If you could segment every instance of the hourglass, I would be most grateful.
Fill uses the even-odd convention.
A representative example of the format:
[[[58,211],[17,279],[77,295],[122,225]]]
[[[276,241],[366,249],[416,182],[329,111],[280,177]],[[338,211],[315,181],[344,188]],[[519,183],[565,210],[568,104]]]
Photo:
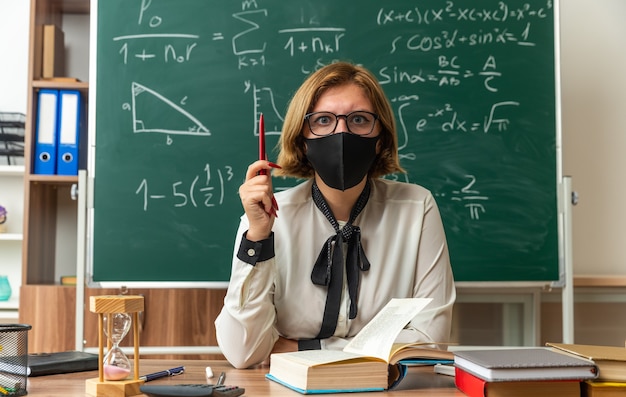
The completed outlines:
[[[119,344],[127,334],[131,327],[132,320],[130,315],[126,313],[106,313],[103,317],[103,331],[109,342],[107,345],[109,349],[103,360],[104,380],[120,380],[125,379],[130,375],[131,367],[130,362],[119,346]]]
[[[99,377],[95,379],[87,379],[86,384],[86,393],[93,396],[123,397],[141,394],[139,387],[143,382],[139,377],[139,338],[137,326],[139,312],[144,310],[144,297],[138,296],[119,295],[121,296],[90,296],[90,311],[98,314],[98,321],[99,331],[98,335],[99,353]],[[120,343],[128,333],[132,326],[133,330],[134,354],[134,372],[133,379],[128,379],[131,372],[131,363],[120,347]],[[107,353],[104,357],[104,343],[106,335]]]

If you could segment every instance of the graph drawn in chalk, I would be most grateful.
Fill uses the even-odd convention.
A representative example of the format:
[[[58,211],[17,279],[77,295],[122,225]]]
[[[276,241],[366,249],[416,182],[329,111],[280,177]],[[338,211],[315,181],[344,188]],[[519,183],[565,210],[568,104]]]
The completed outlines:
[[[202,124],[198,119],[175,103],[159,93],[139,83],[132,82],[132,106],[133,128],[133,133],[153,132],[183,135],[202,135],[207,136],[211,135],[209,129]]]
[[[267,87],[261,88],[257,88],[255,84],[253,87],[253,99],[255,111],[255,135],[258,135],[258,121],[260,113],[264,113],[265,131],[266,135],[281,135],[282,124],[284,120],[276,106],[272,89]]]

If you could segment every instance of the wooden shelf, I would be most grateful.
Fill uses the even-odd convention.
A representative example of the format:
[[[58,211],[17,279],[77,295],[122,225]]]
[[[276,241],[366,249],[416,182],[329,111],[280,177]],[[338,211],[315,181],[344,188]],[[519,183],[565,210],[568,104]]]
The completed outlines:
[[[61,185],[73,184],[78,182],[78,176],[54,175],[47,175],[31,174],[26,176],[27,181],[34,183],[48,184]]]
[[[89,87],[89,83],[80,81],[73,82],[69,81],[42,80],[36,80],[32,82],[33,88],[40,89],[44,88],[49,89],[59,89],[78,90],[86,96],[88,92]]]
[[[574,276],[574,287],[586,287],[590,288],[597,287],[626,287],[626,276]]]
[[[53,4],[61,9],[63,13],[72,14],[88,14],[90,11],[90,0],[50,0]]]
[[[0,165],[0,176],[23,176],[25,171],[25,167],[22,165]]]
[[[6,301],[0,301],[0,311],[13,310],[17,310],[19,305],[19,297],[15,295],[15,291],[10,298]]]
[[[23,235],[19,233],[0,233],[0,241],[22,241],[23,239]]]

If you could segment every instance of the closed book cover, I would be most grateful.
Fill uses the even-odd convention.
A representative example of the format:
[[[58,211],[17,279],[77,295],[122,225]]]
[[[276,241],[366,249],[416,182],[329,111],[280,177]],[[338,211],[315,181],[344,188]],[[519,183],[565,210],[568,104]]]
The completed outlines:
[[[50,78],[64,75],[65,54],[64,37],[63,31],[55,25],[43,25],[43,39],[42,74],[42,78]]]
[[[583,381],[582,384],[582,397],[626,397],[626,382],[615,382],[593,381]]]
[[[90,353],[77,351],[68,351],[64,352],[28,354],[29,377],[37,376],[96,370],[98,369],[98,355]]]
[[[597,377],[598,371],[597,367],[592,361],[559,353],[547,348],[515,348],[511,349],[469,350],[454,351],[455,366],[473,374],[484,380],[491,381],[534,380],[579,379],[577,380],[593,379]]]
[[[599,371],[598,380],[626,382],[626,348],[623,347],[611,346],[573,344],[547,343],[547,345],[565,353],[591,360],[598,366]]]
[[[577,380],[554,380],[532,381],[517,381],[489,382],[479,378],[457,367],[455,369],[455,383],[458,389],[470,397],[526,397],[530,396],[535,397],[576,397],[580,396],[580,382]]]

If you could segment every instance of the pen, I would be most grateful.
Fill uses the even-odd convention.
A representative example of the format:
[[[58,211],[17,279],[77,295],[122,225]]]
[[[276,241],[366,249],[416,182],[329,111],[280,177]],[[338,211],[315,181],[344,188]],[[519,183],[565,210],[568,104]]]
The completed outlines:
[[[139,377],[140,380],[149,381],[150,381],[164,377],[178,375],[183,373],[185,368],[184,367],[184,366],[174,368],[170,369],[149,374],[142,376]]]
[[[221,372],[221,373],[216,384],[216,386],[223,386],[225,381],[225,372]]]
[[[265,135],[264,118],[263,113],[260,113],[259,124],[259,160],[267,160],[265,145]],[[278,207],[275,199],[272,194],[272,208],[270,214],[277,218],[276,208]],[[264,169],[259,171],[259,175],[267,175],[267,170]]]
[[[265,141],[265,137],[264,118],[263,113],[260,114],[259,123],[259,159],[262,160],[266,160]],[[265,170],[261,170],[260,173],[262,175],[266,175],[267,171]]]

